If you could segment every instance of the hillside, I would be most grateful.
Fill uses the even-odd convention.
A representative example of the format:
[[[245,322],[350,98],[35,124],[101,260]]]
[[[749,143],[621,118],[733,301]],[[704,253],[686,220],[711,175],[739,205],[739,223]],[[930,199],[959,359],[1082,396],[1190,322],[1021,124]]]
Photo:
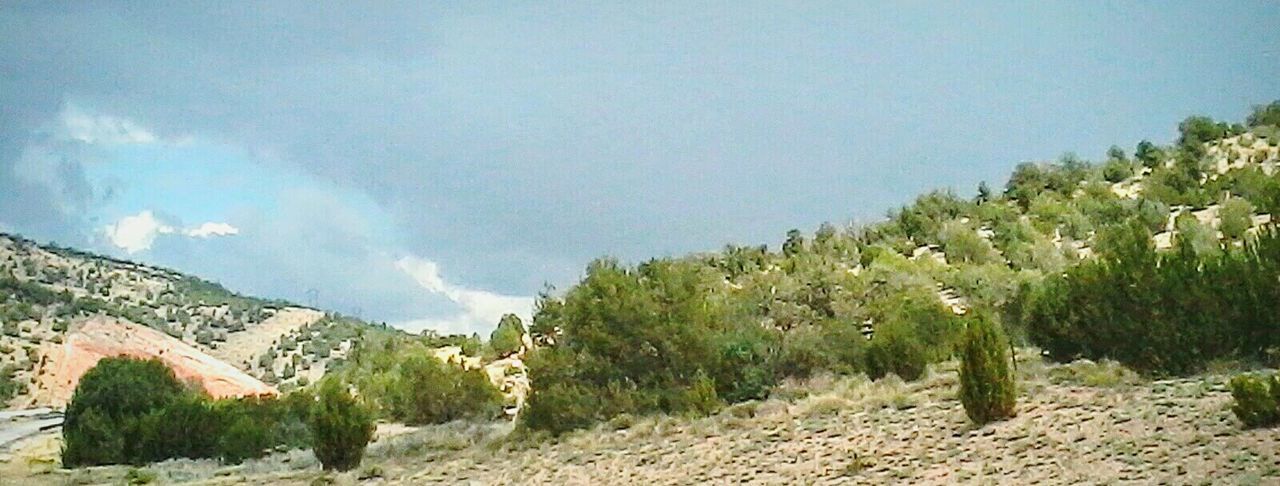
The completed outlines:
[[[1050,364],[1029,351],[1019,358],[1020,410],[1015,418],[983,428],[971,426],[954,394],[956,362],[938,364],[925,379],[912,383],[821,376],[787,385],[773,398],[739,404],[706,418],[652,417],[619,420],[548,442],[521,443],[506,438],[508,428],[456,423],[388,433],[372,444],[362,468],[336,476],[321,472],[313,456],[305,452],[281,453],[233,467],[210,461],[173,461],[140,468],[161,483],[226,484],[482,484],[785,484],[804,483],[827,484],[1109,484],[1185,483],[1266,484],[1280,480],[1280,436],[1269,430],[1244,430],[1231,413],[1223,375],[1212,374],[1186,379],[1145,381],[1112,363]],[[132,469],[121,466],[72,471],[24,470],[19,477],[31,484],[121,482]]]
[[[0,234],[0,377],[7,378],[11,391],[5,401],[11,407],[54,405],[54,397],[64,395],[45,386],[60,380],[46,375],[44,352],[58,348],[79,324],[96,316],[105,316],[153,329],[272,385],[288,388],[321,376],[329,362],[342,356],[368,324],[280,301],[258,299],[235,294],[214,283],[174,271],[34,242],[15,235]]]

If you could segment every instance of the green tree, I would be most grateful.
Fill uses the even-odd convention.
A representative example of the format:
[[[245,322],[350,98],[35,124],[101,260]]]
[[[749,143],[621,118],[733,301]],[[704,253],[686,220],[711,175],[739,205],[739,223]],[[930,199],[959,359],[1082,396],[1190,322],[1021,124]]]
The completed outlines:
[[[525,328],[521,318],[514,314],[505,314],[501,318],[495,330],[491,333],[489,344],[491,348],[498,357],[505,357],[515,353],[521,349]]]
[[[1160,162],[1163,157],[1161,150],[1148,140],[1142,140],[1137,144],[1134,155],[1137,160],[1144,166],[1150,168],[1156,167]]]
[[[363,456],[365,449],[373,434],[374,424],[370,413],[347,392],[345,384],[335,379],[328,379],[321,383],[317,401],[310,414],[309,427],[313,442],[313,451],[326,470],[346,471],[358,466]]]
[[[1256,127],[1269,125],[1274,126],[1280,126],[1280,99],[1265,105],[1254,106],[1251,114],[1247,117],[1246,124],[1250,127]]]
[[[62,463],[66,467],[129,463],[136,464],[164,457],[153,457],[153,450],[143,423],[147,417],[161,412],[172,404],[183,399],[188,392],[170,369],[158,359],[143,360],[122,357],[103,359],[82,376],[66,410],[63,431]],[[183,433],[173,429],[174,435]]]
[[[1013,416],[1016,394],[1014,378],[1010,368],[1010,360],[1008,343],[1000,328],[985,315],[978,314],[969,319],[961,351],[960,382],[959,397],[969,418],[978,425]]]
[[[1220,222],[1219,227],[1225,237],[1235,239],[1239,238],[1252,226],[1252,220],[1253,206],[1246,199],[1233,197],[1223,203],[1220,208],[1219,213]]]

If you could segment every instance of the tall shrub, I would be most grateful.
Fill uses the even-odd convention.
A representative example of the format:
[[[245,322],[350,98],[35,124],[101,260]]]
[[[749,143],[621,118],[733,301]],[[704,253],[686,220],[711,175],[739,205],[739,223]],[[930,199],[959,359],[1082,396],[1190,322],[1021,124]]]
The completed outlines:
[[[153,447],[150,439],[172,434],[183,435],[185,431],[175,430],[165,431],[157,429],[166,422],[155,417],[176,402],[182,401],[188,392],[170,369],[157,359],[145,360],[123,357],[103,359],[83,375],[67,407],[63,428],[62,463],[66,467],[129,463],[136,464],[163,458],[161,448]]]
[[[969,320],[961,350],[960,385],[959,397],[969,418],[977,424],[982,424],[1012,416],[1014,412],[1016,390],[1014,378],[1011,371],[1008,343],[1000,328],[985,315],[978,314]]]
[[[312,436],[314,453],[326,470],[346,471],[358,466],[363,456],[365,449],[373,434],[374,426],[371,415],[345,390],[345,385],[338,380],[328,379],[322,383],[318,396],[318,400],[311,413],[309,428]]]

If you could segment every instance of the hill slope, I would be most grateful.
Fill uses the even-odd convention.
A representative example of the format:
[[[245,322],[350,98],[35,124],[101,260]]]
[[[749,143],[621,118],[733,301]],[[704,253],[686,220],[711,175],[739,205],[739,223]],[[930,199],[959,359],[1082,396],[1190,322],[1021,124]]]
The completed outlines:
[[[317,379],[332,360],[340,358],[364,329],[381,329],[350,319],[276,300],[257,299],[233,293],[214,283],[170,270],[38,243],[14,235],[0,234],[0,345],[0,379],[8,385],[0,387],[0,403],[15,407],[57,405],[62,385],[50,388],[57,380],[40,374],[52,370],[42,366],[47,351],[61,348],[69,330],[88,320],[104,316],[152,329],[189,345],[196,354],[208,355],[268,383],[289,387],[296,386],[300,378]],[[161,350],[134,349],[138,355],[152,355]]]

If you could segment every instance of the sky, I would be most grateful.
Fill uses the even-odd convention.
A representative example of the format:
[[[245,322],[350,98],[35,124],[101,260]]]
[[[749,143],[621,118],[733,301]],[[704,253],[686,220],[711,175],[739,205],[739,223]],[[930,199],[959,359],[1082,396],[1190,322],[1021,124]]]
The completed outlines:
[[[1178,121],[1195,113],[1239,122],[1254,105],[1280,98],[1280,6],[1272,1],[1240,2],[553,2],[374,2],[13,2],[0,2],[0,230],[174,268],[252,295],[293,300],[405,328],[487,334],[504,312],[529,317],[536,294],[548,285],[562,290],[577,281],[589,260],[606,255],[629,261],[719,249],[728,243],[777,245],[789,228],[811,231],[823,222],[869,222],[934,187],[970,194],[981,180],[1001,185],[1018,162],[1055,159],[1066,151],[1097,159],[1113,143],[1131,150],[1137,140],[1171,141]]]

